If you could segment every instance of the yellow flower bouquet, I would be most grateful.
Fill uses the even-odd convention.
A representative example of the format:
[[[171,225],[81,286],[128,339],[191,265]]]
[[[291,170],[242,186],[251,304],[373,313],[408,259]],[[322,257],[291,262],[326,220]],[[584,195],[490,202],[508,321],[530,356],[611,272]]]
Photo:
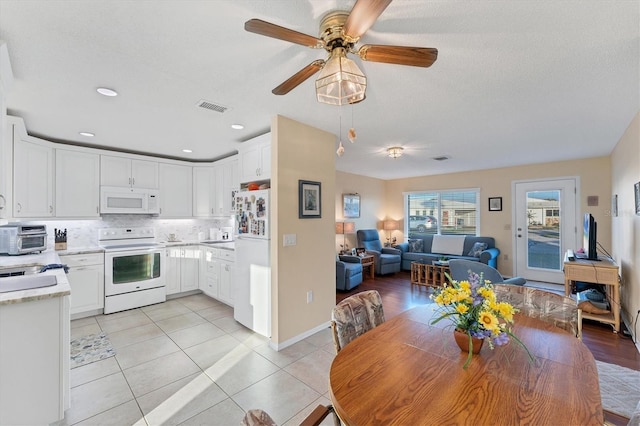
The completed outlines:
[[[526,347],[512,332],[513,316],[518,310],[508,303],[497,301],[491,282],[483,279],[481,275],[470,272],[468,280],[458,282],[447,276],[452,285],[446,285],[430,297],[442,308],[444,313],[431,322],[434,324],[446,318],[451,320],[456,330],[468,335],[469,339],[468,357],[463,367],[467,368],[472,358],[473,348],[472,338],[487,340],[491,349],[495,346],[506,345],[511,337],[523,347],[532,361],[534,358]]]

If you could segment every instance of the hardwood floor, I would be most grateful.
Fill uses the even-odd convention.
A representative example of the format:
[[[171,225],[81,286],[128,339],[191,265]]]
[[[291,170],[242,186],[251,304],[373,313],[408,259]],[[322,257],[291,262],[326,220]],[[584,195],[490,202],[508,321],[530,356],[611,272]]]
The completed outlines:
[[[403,271],[398,273],[375,277],[375,279],[365,279],[362,284],[348,292],[336,292],[336,303],[351,295],[366,290],[377,290],[382,297],[385,316],[388,319],[406,310],[421,304],[429,303],[431,291],[421,286],[411,286],[409,272]],[[590,350],[596,360],[629,368],[640,371],[640,354],[631,339],[622,333],[614,334],[611,326],[588,320],[583,320],[583,342]],[[629,419],[606,412],[605,418],[611,425],[626,425]]]

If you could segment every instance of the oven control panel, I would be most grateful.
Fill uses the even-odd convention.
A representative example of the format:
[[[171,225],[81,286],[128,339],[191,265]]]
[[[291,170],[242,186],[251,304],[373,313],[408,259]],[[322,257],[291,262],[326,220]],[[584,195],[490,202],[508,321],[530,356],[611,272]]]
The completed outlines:
[[[144,238],[155,239],[155,232],[153,227],[139,227],[135,228],[103,228],[98,230],[98,241],[115,240],[138,239]]]

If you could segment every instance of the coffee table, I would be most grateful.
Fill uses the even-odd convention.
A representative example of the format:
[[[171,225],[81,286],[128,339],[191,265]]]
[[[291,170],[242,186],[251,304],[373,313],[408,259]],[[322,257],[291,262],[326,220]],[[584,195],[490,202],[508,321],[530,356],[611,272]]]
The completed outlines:
[[[433,262],[439,264],[429,264],[417,262],[411,262],[411,284],[415,285],[438,288],[444,285],[447,280],[445,273],[449,273],[450,272],[448,263],[444,264],[440,262]]]

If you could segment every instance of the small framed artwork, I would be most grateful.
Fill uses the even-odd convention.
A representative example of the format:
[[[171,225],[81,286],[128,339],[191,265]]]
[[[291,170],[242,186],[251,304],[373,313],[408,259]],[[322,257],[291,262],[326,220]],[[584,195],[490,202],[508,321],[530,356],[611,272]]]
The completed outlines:
[[[489,205],[488,211],[502,211],[502,197],[491,197],[488,199]]]
[[[356,255],[361,257],[365,255],[366,251],[364,247],[357,247],[359,248],[355,248],[356,252]]]
[[[303,219],[312,218],[321,218],[321,182],[316,182],[303,180],[299,180],[299,218]]]
[[[640,182],[634,184],[635,204],[635,213],[636,215],[640,215]]]
[[[618,215],[618,196],[616,193],[612,198],[612,205],[611,214],[613,217],[617,217]]]
[[[343,218],[360,218],[360,195],[356,194],[343,194]]]

